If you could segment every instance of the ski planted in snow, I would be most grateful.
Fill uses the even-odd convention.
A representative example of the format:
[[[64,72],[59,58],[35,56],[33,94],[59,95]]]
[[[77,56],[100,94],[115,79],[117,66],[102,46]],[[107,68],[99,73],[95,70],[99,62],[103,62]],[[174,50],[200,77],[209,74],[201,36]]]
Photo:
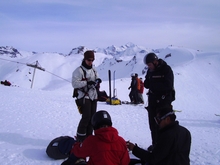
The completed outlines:
[[[117,71],[114,71],[113,74],[113,97],[116,98],[116,93],[115,80],[115,72]]]
[[[109,93],[110,105],[112,104],[111,97],[112,99],[111,92],[111,70],[108,70],[109,84]]]

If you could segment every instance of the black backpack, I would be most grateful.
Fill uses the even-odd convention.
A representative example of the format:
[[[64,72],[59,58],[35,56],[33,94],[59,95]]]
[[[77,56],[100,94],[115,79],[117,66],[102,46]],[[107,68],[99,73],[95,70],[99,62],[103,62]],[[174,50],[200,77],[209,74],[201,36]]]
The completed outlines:
[[[58,137],[52,140],[47,147],[46,152],[49,157],[57,160],[58,159],[64,159],[68,157],[69,157],[70,153],[71,150],[73,145],[76,141],[75,139],[69,136],[61,136],[59,137]]]

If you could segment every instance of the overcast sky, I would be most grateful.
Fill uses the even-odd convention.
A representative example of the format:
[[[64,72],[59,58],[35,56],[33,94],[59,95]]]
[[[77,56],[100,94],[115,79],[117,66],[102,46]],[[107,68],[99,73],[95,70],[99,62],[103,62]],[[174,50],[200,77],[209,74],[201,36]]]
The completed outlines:
[[[50,52],[69,53],[71,49],[80,46],[85,46],[91,49],[95,49],[96,47],[105,48],[112,45],[119,46],[124,45],[129,42],[148,48],[164,48],[170,45],[183,46],[183,47],[207,51],[220,51],[220,0],[157,0],[153,1],[147,0],[0,0],[0,46],[12,46],[18,49],[22,50],[42,52]]]

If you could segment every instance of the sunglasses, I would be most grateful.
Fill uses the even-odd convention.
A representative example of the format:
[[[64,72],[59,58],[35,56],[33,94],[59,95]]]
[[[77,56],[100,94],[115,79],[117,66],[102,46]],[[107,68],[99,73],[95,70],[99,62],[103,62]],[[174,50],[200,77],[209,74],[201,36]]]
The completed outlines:
[[[159,125],[163,119],[164,119],[168,116],[174,114],[174,112],[170,112],[161,117],[158,116],[154,117],[154,119],[157,125]]]
[[[87,61],[92,62],[95,60],[93,59],[86,59]]]

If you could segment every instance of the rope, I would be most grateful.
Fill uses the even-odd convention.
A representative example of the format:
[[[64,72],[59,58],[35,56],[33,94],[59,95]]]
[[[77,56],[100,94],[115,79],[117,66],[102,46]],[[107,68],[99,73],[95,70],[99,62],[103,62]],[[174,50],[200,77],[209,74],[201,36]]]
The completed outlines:
[[[70,83],[72,82],[59,76],[53,73],[46,70],[43,70],[50,74],[59,78]],[[27,65],[26,63],[18,62],[6,59],[0,58],[0,60],[3,60],[16,63],[20,64]]]
[[[51,74],[61,79],[70,83],[72,82],[59,76],[54,74],[55,73],[48,72],[50,71],[44,70],[47,72],[50,74]]]
[[[27,64],[20,62],[18,62],[14,61],[1,58],[0,59],[1,60],[3,60],[11,62],[18,63],[25,65]]]

